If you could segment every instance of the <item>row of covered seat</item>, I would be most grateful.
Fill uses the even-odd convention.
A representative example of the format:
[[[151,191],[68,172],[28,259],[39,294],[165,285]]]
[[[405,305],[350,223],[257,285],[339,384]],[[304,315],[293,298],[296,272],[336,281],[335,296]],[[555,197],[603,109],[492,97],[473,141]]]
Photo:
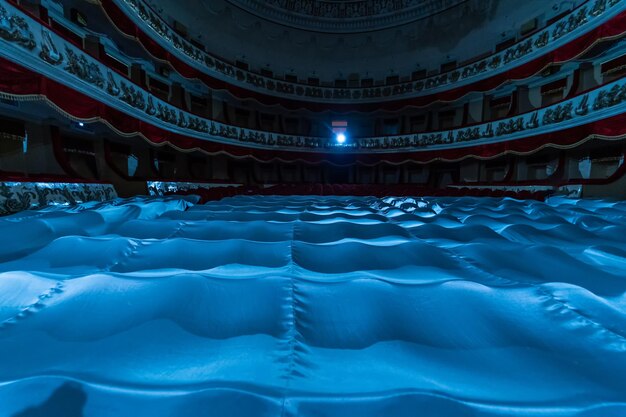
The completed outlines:
[[[347,184],[281,184],[268,187],[247,187],[243,186],[217,187],[207,189],[201,188],[193,190],[178,191],[171,194],[186,195],[197,195],[201,198],[201,202],[213,201],[238,195],[287,195],[366,196],[382,197],[393,196],[415,196],[460,197],[464,196],[527,199],[543,201],[552,193],[548,190],[536,191],[523,190],[519,191],[484,188],[447,188],[443,189],[409,185]]]

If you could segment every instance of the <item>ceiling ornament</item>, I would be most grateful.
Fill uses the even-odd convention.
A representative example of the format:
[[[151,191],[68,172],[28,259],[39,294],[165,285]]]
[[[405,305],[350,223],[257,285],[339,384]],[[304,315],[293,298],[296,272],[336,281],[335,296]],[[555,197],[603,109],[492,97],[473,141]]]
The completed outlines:
[[[232,4],[262,18],[287,26],[319,32],[350,33],[378,30],[401,25],[427,18],[468,1],[469,0],[226,0]]]

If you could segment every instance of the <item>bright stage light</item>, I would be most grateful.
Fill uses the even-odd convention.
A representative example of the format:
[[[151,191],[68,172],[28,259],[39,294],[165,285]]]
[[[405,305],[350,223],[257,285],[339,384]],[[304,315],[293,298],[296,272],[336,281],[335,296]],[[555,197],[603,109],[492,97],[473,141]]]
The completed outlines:
[[[78,123],[79,127],[84,127],[84,123],[82,122],[80,122]]]
[[[346,141],[346,135],[342,133],[340,133],[336,135],[336,141],[340,144],[344,144]]]

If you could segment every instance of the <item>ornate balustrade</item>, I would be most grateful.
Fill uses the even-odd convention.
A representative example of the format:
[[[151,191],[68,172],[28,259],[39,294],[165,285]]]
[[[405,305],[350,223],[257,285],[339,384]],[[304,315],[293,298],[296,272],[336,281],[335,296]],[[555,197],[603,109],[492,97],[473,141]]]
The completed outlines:
[[[194,115],[161,100],[81,51],[81,50],[7,3],[0,2],[0,55],[64,85],[146,124],[186,137],[204,141],[256,148],[305,152],[342,153],[371,153],[412,152],[454,148],[493,143],[542,134],[586,124],[626,112],[626,80],[622,79],[557,104],[524,114],[492,122],[452,130],[385,137],[359,138],[345,145],[336,144],[331,138],[294,136],[247,129],[228,125]],[[110,120],[103,119],[96,114],[89,118],[82,118],[86,122],[102,121],[115,128],[115,124]],[[14,94],[8,97],[15,99],[47,99],[44,93],[37,97]]]
[[[0,215],[5,215],[25,210],[36,209],[51,205],[71,205],[89,202],[102,202],[116,198],[117,194],[113,185],[101,183],[63,183],[41,182],[21,182],[9,181],[0,183]]]
[[[174,32],[163,19],[141,0],[101,0],[103,5],[113,2],[142,30],[151,38],[192,67],[210,76],[260,93],[303,101],[347,103],[366,103],[388,101],[426,96],[474,83],[518,67],[548,53],[574,39],[592,30],[616,15],[626,10],[626,0],[591,0],[537,33],[520,41],[511,47],[480,60],[452,70],[420,80],[392,85],[378,86],[366,88],[338,88],[311,86],[307,84],[288,82],[267,77],[236,67],[205,52]]]

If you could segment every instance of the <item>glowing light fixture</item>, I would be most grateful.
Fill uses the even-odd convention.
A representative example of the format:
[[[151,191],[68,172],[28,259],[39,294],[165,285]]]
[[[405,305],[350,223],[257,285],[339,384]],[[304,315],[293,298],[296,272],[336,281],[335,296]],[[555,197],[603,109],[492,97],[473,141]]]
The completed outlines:
[[[335,136],[335,139],[338,145],[344,145],[347,139],[348,121],[344,120],[336,120],[331,123],[332,131]]]

